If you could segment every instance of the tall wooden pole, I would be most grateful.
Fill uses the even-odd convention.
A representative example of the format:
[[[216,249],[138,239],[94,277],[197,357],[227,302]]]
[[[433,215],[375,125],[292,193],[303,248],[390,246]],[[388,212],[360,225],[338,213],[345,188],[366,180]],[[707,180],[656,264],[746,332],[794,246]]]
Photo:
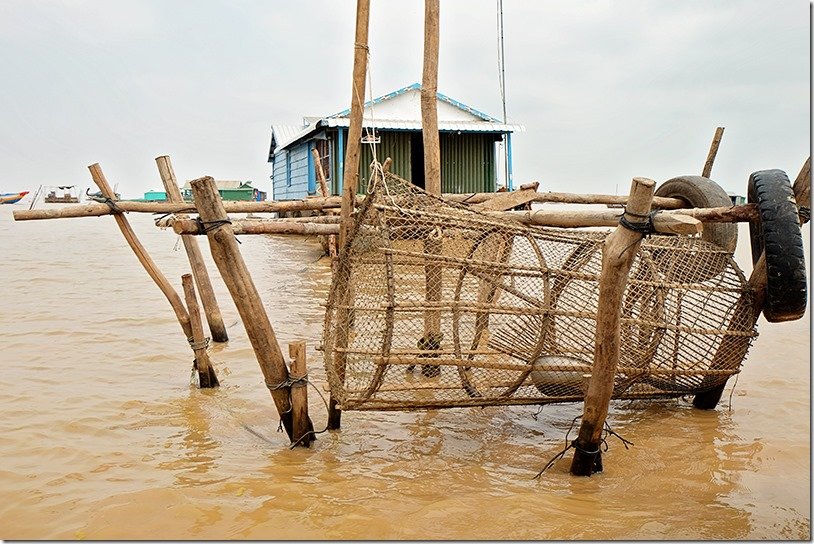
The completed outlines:
[[[422,121],[425,190],[432,195],[441,195],[440,146],[437,111],[437,88],[440,33],[440,0],[425,0],[423,77],[420,97]],[[442,270],[438,263],[433,261],[431,256],[441,254],[443,249],[443,236],[438,232],[424,239],[424,251],[428,256],[425,266],[425,299],[430,307],[441,301],[442,287]],[[440,349],[442,340],[440,310],[432,309],[424,312],[424,335],[418,342],[418,349],[431,351]],[[440,373],[440,366],[425,363],[422,367],[422,374],[429,377],[436,376]]]
[[[440,148],[437,109],[438,66],[439,60],[440,28],[440,0],[425,0],[423,73],[420,97],[424,154],[424,170],[425,188],[428,193],[436,195],[441,195]]]
[[[724,127],[717,127],[714,135],[702,173],[702,177],[708,178],[710,177],[712,168],[724,131]]]
[[[340,248],[343,249],[350,226],[350,218],[355,206],[355,198],[358,186],[359,152],[361,138],[368,55],[368,35],[370,8],[370,0],[357,0],[357,11],[354,50],[353,78],[351,98],[351,109],[343,176],[343,189],[341,210],[340,214],[341,224],[339,239]]]
[[[571,467],[571,474],[586,476],[602,470],[600,447],[601,434],[607,415],[614,384],[615,375],[620,357],[620,329],[622,300],[630,269],[638,251],[644,234],[621,225],[606,238],[603,249],[602,268],[600,280],[595,339],[594,361],[584,402],[584,409],[579,434],[575,442],[575,452]],[[631,223],[638,223],[650,210],[655,184],[653,180],[638,177],[633,180],[624,218]]]
[[[210,361],[207,350],[207,346],[208,342],[205,338],[196,294],[192,275],[185,273],[182,277],[182,284],[190,317],[193,334],[190,343],[195,356],[195,368],[198,372],[200,388],[211,388],[219,386],[219,382],[215,370]]]
[[[234,301],[248,336],[256,357],[289,439],[293,440],[292,414],[291,409],[289,375],[282,352],[267,314],[240,251],[213,178],[208,176],[191,181],[191,186],[200,217],[206,227],[209,244],[212,256]]]
[[[353,77],[350,120],[344,165],[342,202],[340,212],[340,221],[339,242],[340,252],[344,252],[347,236],[351,226],[351,215],[354,210],[358,181],[359,159],[359,149],[361,137],[368,54],[368,33],[370,9],[370,0],[357,0],[356,28],[355,32]],[[329,401],[328,420],[327,429],[336,430],[341,427],[341,411],[335,398],[332,394]],[[348,288],[345,300],[339,303],[345,306],[350,293]]]
[[[105,177],[99,163],[88,166],[93,180],[99,188],[103,196],[108,199],[111,212],[115,220],[127,242],[136,255],[139,261],[170,303],[182,328],[187,339],[192,338],[192,330],[189,315],[180,297],[154,262],[136,236],[130,224],[120,211],[116,211],[115,194]]]
[[[190,265],[193,277],[198,289],[213,342],[228,342],[228,336],[210,278],[205,265],[197,239],[193,236],[183,235],[182,240]],[[183,199],[177,184],[177,180],[169,156],[160,156],[155,159],[166,193],[168,202],[182,203]],[[177,219],[187,219],[186,215],[178,214]]]

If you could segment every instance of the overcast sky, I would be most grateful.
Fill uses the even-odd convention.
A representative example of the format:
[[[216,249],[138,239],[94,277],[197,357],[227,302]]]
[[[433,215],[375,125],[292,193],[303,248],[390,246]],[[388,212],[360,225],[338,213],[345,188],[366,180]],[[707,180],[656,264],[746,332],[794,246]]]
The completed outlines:
[[[87,166],[97,161],[124,197],[140,197],[145,190],[162,187],[153,158],[170,154],[180,180],[210,175],[220,179],[246,179],[269,191],[270,166],[267,161],[271,124],[298,124],[305,115],[329,115],[350,106],[355,0],[271,1],[89,0],[65,1],[1,0],[0,5],[0,191],[34,190],[41,184],[91,184]],[[781,168],[794,178],[810,151],[810,12],[807,0],[695,0],[504,1],[507,104],[509,120],[527,127],[513,139],[515,185],[537,179],[543,190],[626,193],[632,176],[647,176],[660,182],[680,174],[700,174],[716,126],[727,127],[712,175],[725,189],[744,194],[748,175],[758,169]],[[498,118],[501,114],[497,63],[496,0],[441,0],[439,91]],[[377,96],[422,80],[423,1],[372,0],[370,35],[372,93]]]

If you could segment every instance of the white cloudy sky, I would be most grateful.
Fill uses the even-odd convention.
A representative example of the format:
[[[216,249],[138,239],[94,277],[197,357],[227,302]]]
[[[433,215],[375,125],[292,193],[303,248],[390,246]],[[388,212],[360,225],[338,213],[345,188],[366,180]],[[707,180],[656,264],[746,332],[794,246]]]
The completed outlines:
[[[268,188],[270,124],[295,124],[305,115],[327,115],[349,107],[355,9],[355,0],[272,1],[90,0],[1,0],[0,5],[0,191],[35,189],[40,184],[91,184],[86,166],[97,161],[126,198],[160,186],[153,158],[169,153],[181,180],[209,174],[222,179],[250,179]],[[508,120],[527,126],[514,140],[515,183],[539,180],[544,190],[591,192],[626,192],[631,176],[646,176],[661,181],[677,175],[700,173],[716,125],[727,127],[712,177],[729,190],[744,193],[749,172],[779,167],[794,177],[810,151],[810,7],[807,0],[558,0],[536,1],[504,0]],[[499,118],[501,111],[497,77],[496,0],[442,0],[439,91]],[[372,0],[370,31],[372,91],[378,95],[421,80],[423,1]]]

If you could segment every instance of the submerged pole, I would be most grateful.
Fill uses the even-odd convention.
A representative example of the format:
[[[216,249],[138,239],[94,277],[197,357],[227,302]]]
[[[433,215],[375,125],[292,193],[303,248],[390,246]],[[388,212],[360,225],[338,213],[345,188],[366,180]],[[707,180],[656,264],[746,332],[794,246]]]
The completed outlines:
[[[203,328],[196,294],[192,275],[188,274],[184,274],[181,279],[187,305],[189,311],[193,334],[189,341],[195,357],[194,366],[198,373],[200,388],[212,388],[220,385],[214,368],[211,364],[207,351],[208,341],[204,336]]]
[[[213,178],[208,176],[191,181],[191,186],[200,217],[206,229],[212,256],[234,301],[248,336],[256,357],[289,439],[293,439],[292,415],[291,411],[289,374],[276,336],[239,248]]]
[[[294,438],[293,443],[298,446],[309,448],[314,439],[313,426],[308,413],[308,401],[307,390],[308,378],[306,358],[306,342],[298,341],[289,344],[289,355],[291,359],[291,396]]]
[[[602,472],[600,441],[612,394],[616,370],[620,357],[620,329],[622,300],[630,270],[644,235],[641,231],[631,229],[631,224],[639,223],[649,212],[656,181],[638,177],[633,179],[624,220],[629,223],[621,223],[606,239],[603,247],[602,268],[600,278],[595,341],[594,360],[585,398],[583,414],[578,436],[574,444],[575,450],[570,471],[573,475],[590,476],[593,472]]]
[[[190,265],[193,277],[198,289],[213,342],[228,342],[228,336],[210,278],[197,241],[194,236],[182,236],[182,240]],[[183,199],[179,190],[176,177],[169,156],[160,156],[155,159],[162,182],[165,188],[168,202],[182,203]],[[187,215],[179,214],[177,219],[187,219]]]
[[[93,180],[99,188],[102,194],[107,200],[103,206],[108,207],[127,242],[136,255],[139,261],[170,303],[187,338],[192,337],[192,330],[189,315],[180,297],[154,262],[136,236],[131,226],[118,207],[114,192],[107,181],[99,164],[96,163],[88,167]]]

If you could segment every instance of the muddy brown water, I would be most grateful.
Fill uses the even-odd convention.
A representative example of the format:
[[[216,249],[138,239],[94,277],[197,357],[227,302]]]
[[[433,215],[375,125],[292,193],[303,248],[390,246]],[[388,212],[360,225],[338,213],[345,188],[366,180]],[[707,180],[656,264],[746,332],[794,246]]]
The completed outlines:
[[[717,411],[698,411],[685,399],[613,404],[609,420],[615,431],[635,445],[627,449],[613,437],[604,456],[605,472],[586,479],[569,476],[570,453],[537,481],[532,477],[563,447],[565,435],[582,404],[520,407],[401,413],[345,412],[342,432],[322,433],[311,450],[290,450],[236,310],[203,244],[231,340],[210,350],[223,386],[206,391],[190,386],[191,353],[171,309],[124,242],[111,217],[13,223],[11,211],[22,206],[0,205],[0,246],[4,288],[0,319],[3,340],[0,391],[0,538],[11,539],[810,539],[810,315],[794,323],[759,323],[759,334],[735,386],[731,380]],[[320,386],[326,378],[317,344],[331,274],[315,239],[245,235],[240,246],[281,342],[307,340],[311,379]],[[150,215],[128,214],[142,241],[179,291],[187,260],[173,233],[153,228]],[[315,389],[308,390],[315,427],[324,428],[326,411]],[[737,256],[747,275],[750,270],[747,230],[743,225]]]

